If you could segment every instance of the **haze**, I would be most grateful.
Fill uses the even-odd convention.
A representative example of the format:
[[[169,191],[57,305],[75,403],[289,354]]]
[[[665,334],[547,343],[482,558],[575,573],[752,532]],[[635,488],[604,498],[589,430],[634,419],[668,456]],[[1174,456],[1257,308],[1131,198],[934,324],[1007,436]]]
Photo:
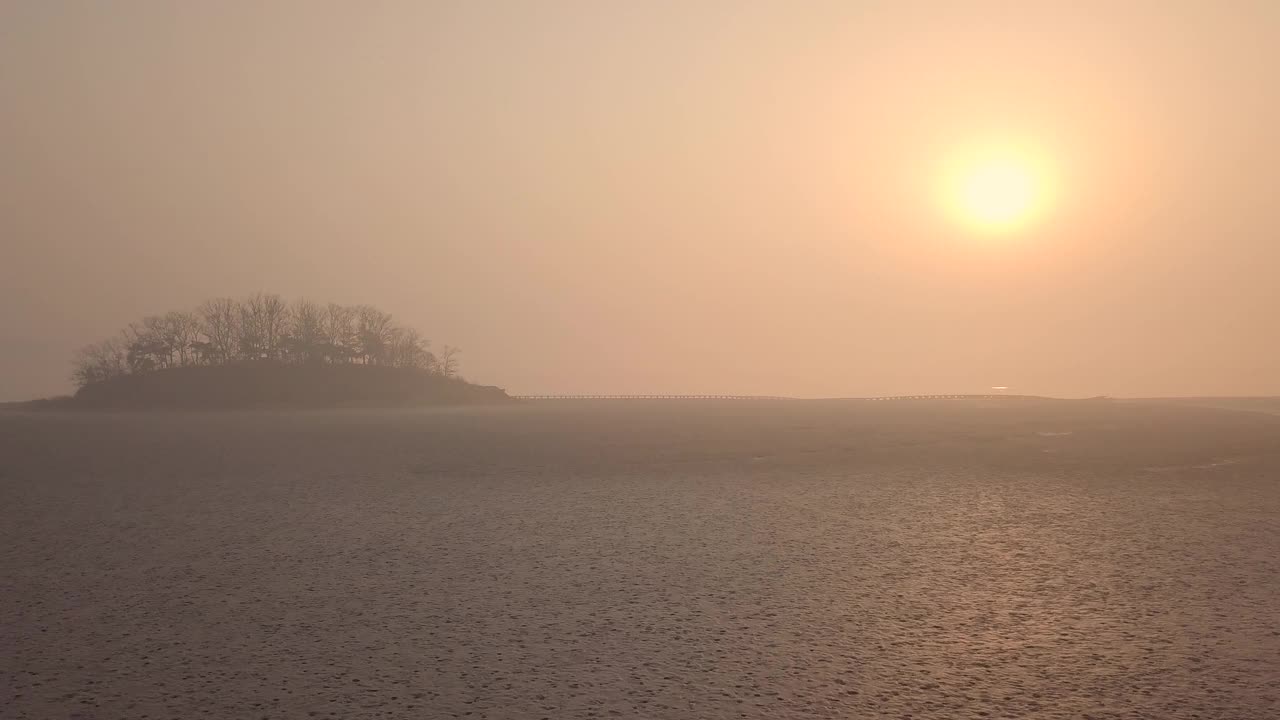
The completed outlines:
[[[1028,395],[1155,395],[1280,394],[1280,207],[1273,198],[1280,181],[1280,5],[1270,2],[996,4],[833,2],[82,3],[8,0],[0,15],[0,401],[66,392],[72,351],[144,315],[258,291],[380,306],[439,342],[463,347],[463,373],[514,392],[688,392],[823,396],[982,391],[996,384]],[[1052,166],[1053,198],[1016,232],[988,233],[950,218],[938,193],[949,157],[989,143],[1033,146]]]

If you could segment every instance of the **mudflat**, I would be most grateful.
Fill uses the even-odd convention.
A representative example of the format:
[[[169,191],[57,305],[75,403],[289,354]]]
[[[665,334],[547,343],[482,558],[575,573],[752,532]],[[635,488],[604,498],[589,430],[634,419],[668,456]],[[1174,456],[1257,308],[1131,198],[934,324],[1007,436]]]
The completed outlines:
[[[1167,404],[1012,401],[565,402],[461,409],[263,413],[0,413],[0,718],[945,718],[1280,718],[1280,415]]]

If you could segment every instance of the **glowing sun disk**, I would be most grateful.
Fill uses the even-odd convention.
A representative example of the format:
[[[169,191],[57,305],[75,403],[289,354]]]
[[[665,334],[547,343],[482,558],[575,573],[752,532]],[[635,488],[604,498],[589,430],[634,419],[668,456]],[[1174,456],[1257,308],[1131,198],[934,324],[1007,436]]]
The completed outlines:
[[[980,231],[995,232],[1012,230],[1025,226],[1042,210],[1047,194],[1047,181],[1044,172],[1030,156],[1008,152],[980,154],[958,165],[952,172],[947,193],[954,212],[962,222]]]

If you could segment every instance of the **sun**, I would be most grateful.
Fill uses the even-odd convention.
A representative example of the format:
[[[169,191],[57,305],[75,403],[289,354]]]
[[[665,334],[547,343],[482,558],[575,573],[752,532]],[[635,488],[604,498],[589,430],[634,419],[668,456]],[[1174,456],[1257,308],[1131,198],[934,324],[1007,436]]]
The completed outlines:
[[[1043,160],[1035,152],[1015,147],[971,149],[952,161],[947,173],[947,187],[945,193],[952,214],[965,226],[982,233],[1006,233],[1024,229],[1039,217],[1047,207],[1050,193],[1049,173]]]

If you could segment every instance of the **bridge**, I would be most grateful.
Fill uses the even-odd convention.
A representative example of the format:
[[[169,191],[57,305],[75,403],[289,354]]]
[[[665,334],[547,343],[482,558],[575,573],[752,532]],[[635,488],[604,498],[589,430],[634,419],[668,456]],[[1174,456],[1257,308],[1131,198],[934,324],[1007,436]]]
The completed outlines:
[[[532,394],[510,396],[517,400],[538,401],[613,400],[690,400],[775,401],[800,401],[800,398],[780,396],[706,394]],[[832,398],[814,398],[820,400],[875,401],[934,400],[1013,400],[1048,399],[1037,396],[1002,394],[944,394],[942,395],[909,395]]]

